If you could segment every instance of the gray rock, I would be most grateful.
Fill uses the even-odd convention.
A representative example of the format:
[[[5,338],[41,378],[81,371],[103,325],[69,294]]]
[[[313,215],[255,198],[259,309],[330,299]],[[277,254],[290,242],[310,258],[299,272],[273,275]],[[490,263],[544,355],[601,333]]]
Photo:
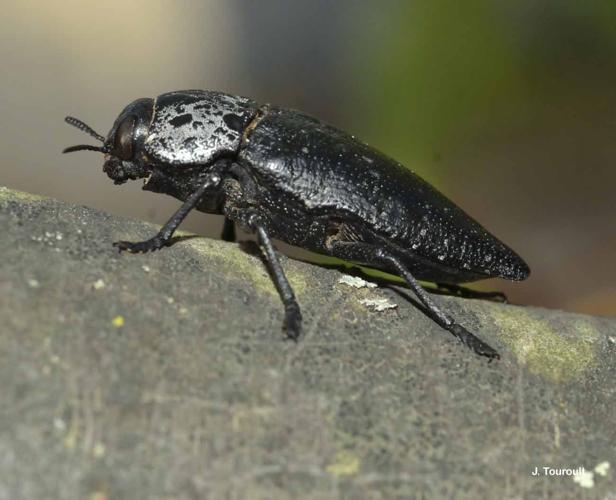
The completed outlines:
[[[297,344],[282,339],[282,307],[260,259],[241,250],[238,245],[192,237],[151,255],[119,255],[110,243],[119,239],[143,239],[155,233],[155,226],[2,188],[0,195],[0,498],[108,499],[269,498],[609,498],[614,500],[616,456],[615,368],[616,320],[435,295],[463,324],[501,351],[502,360],[488,364],[420,313],[406,297],[406,289],[355,287],[340,282],[341,272],[282,258],[303,310],[306,337]],[[586,468],[584,477],[530,476],[535,467]],[[398,305],[380,310],[365,306],[375,301]]]

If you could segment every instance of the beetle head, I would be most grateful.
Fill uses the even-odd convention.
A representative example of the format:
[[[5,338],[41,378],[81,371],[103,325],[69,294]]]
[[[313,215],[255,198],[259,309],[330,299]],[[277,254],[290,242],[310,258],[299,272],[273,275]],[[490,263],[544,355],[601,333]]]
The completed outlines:
[[[130,179],[144,178],[151,172],[150,161],[143,146],[149,127],[154,106],[153,100],[144,98],[136,100],[127,106],[118,117],[106,138],[97,133],[82,121],[72,117],[66,117],[65,121],[90,135],[103,143],[102,146],[78,145],[64,149],[64,153],[84,150],[101,152],[105,155],[104,172],[117,184],[121,184]]]

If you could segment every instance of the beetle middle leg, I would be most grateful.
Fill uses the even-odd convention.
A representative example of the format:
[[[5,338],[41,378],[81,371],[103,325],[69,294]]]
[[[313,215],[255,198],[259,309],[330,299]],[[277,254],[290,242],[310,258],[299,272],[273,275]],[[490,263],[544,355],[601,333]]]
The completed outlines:
[[[175,231],[191,210],[196,207],[199,202],[206,191],[215,187],[221,183],[221,176],[217,173],[211,173],[205,179],[203,183],[184,203],[155,236],[145,241],[139,242],[119,241],[112,244],[121,251],[126,250],[134,253],[154,251],[168,245]]]
[[[268,271],[274,283],[282,301],[285,309],[285,316],[283,327],[290,339],[297,340],[301,334],[302,315],[293,290],[285,274],[278,257],[272,241],[264,226],[260,223],[257,215],[253,214],[242,218],[250,229],[256,232],[258,238],[258,242],[262,250]]]
[[[431,314],[433,320],[450,332],[464,344],[477,354],[492,359],[501,357],[496,351],[456,322],[437,305],[404,265],[393,253],[386,249],[369,243],[341,241],[333,238],[328,241],[328,249],[333,256],[347,260],[355,261],[379,267],[385,266],[400,275],[407,283],[421,302]]]

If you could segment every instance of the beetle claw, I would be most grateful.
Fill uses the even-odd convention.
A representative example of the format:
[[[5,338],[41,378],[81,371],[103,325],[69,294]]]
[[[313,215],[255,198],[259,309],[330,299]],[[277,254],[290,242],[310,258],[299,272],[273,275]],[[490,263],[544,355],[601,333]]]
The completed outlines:
[[[283,328],[286,333],[288,338],[297,341],[301,334],[301,328],[302,318],[301,313],[298,307],[288,307],[285,311],[285,319],[283,324]]]
[[[481,340],[457,323],[453,323],[446,328],[459,339],[465,345],[478,355],[483,356],[488,358],[490,363],[494,359],[500,359],[500,356],[498,352],[490,346]]]
[[[488,358],[488,363],[495,359],[497,360],[500,359],[500,354],[495,350],[491,347],[483,342],[477,339],[477,343],[469,347],[478,355],[483,356]]]
[[[155,237],[148,240],[140,242],[118,241],[113,243],[114,247],[118,248],[119,252],[126,251],[133,253],[146,253],[151,251],[155,251],[166,246],[166,242],[161,239],[157,237]]]

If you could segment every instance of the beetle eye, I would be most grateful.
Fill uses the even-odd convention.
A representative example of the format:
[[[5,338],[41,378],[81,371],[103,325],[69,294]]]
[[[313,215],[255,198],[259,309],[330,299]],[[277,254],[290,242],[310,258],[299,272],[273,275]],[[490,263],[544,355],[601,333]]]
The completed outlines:
[[[136,121],[134,116],[129,116],[121,123],[117,130],[115,138],[114,152],[117,157],[123,160],[128,160],[132,158],[133,154],[133,135]]]

